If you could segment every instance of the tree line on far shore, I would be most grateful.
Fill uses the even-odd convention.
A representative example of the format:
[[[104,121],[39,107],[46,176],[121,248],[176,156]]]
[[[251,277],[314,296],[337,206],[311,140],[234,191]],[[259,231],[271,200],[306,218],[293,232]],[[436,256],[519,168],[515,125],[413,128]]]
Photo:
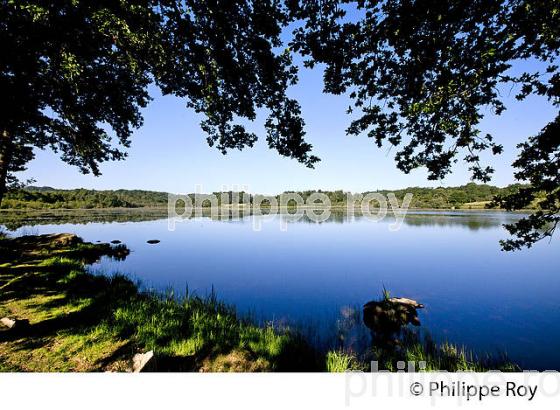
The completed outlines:
[[[168,202],[168,194],[164,192],[141,190],[103,190],[75,189],[64,190],[47,187],[25,187],[27,188],[12,191],[7,194],[2,204],[2,209],[29,209],[33,210],[48,209],[89,209],[112,208],[143,208],[166,207]],[[401,202],[407,193],[412,193],[413,197],[410,206],[416,208],[423,208],[446,209],[453,208],[480,209],[490,206],[492,200],[496,197],[509,195],[519,190],[524,185],[512,184],[502,188],[485,184],[469,183],[465,185],[454,187],[412,187],[395,190],[380,190],[363,192],[364,195],[371,192],[377,192],[385,195],[392,192]],[[333,205],[345,205],[347,200],[346,192],[342,190],[327,191],[323,190],[308,190],[304,191],[289,191],[298,193],[306,201],[313,193],[318,192],[326,194]],[[223,205],[235,202],[241,203],[245,202],[252,203],[255,196],[244,192],[236,193],[231,191],[225,193],[217,192],[212,193],[218,198],[218,204]],[[204,201],[203,206],[209,205],[209,201]]]

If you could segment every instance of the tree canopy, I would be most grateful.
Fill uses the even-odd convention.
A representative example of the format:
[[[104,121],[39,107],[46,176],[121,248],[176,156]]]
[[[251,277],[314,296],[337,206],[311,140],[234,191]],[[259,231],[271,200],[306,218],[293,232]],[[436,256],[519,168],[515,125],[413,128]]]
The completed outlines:
[[[253,145],[257,137],[235,121],[239,118],[254,120],[257,108],[265,107],[270,113],[266,123],[268,145],[282,155],[294,158],[311,167],[319,159],[309,154],[311,146],[304,141],[304,125],[297,102],[287,97],[286,88],[296,81],[296,71],[287,52],[279,51],[281,30],[288,22],[287,11],[281,3],[274,1],[209,2],[162,0],[103,1],[73,0],[49,1],[1,0],[0,7],[0,87],[3,97],[0,101],[0,195],[4,194],[6,178],[13,180],[13,172],[22,170],[33,155],[33,148],[49,147],[60,154],[62,159],[85,173],[99,174],[99,162],[124,159],[133,130],[142,124],[141,109],[151,100],[146,87],[154,82],[163,92],[185,98],[188,106],[205,115],[202,127],[208,134],[208,142],[222,151]]]
[[[318,161],[306,140],[300,104],[286,95],[287,88],[297,80],[297,72],[290,53],[301,53],[309,66],[324,65],[324,91],[336,94],[347,93],[352,101],[349,111],[357,115],[348,126],[349,134],[366,134],[380,146],[396,146],[396,166],[406,173],[424,166],[433,180],[444,178],[460,158],[468,163],[474,180],[489,181],[494,169],[480,159],[485,150],[499,155],[503,148],[479,128],[485,114],[499,115],[507,108],[499,90],[516,85],[518,99],[539,94],[557,108],[560,102],[560,72],[557,64],[560,50],[560,2],[556,0],[269,0],[259,1],[133,0],[129,1],[45,0],[0,0],[0,87],[4,94],[0,106],[0,199],[13,176],[33,157],[33,148],[52,147],[67,163],[78,166],[82,172],[99,173],[99,162],[124,159],[133,130],[142,124],[141,109],[149,102],[148,85],[153,83],[165,93],[185,98],[187,106],[206,116],[201,125],[210,145],[223,151],[253,146],[258,136],[247,131],[239,119],[254,120],[258,108],[265,108],[269,114],[265,123],[268,146],[311,167]],[[558,117],[519,147],[515,178],[532,185],[495,201],[508,209],[520,209],[540,198],[538,212],[507,229],[517,237],[503,243],[504,249],[515,249],[551,235],[560,220],[560,141]],[[537,62],[535,70],[519,73],[509,70],[519,61]],[[281,40],[281,33],[295,26],[287,48]]]
[[[560,72],[557,64],[560,50],[560,2],[556,0],[389,0],[375,1],[324,0],[294,2],[292,13],[306,23],[295,31],[293,47],[308,58],[306,64],[311,67],[318,63],[326,64],[324,79],[325,91],[334,94],[348,93],[353,103],[348,112],[357,111],[359,117],[350,123],[347,132],[351,134],[367,134],[380,147],[387,144],[398,148],[395,157],[398,168],[407,173],[416,168],[425,167],[433,180],[441,179],[450,172],[460,156],[468,163],[474,180],[490,181],[493,168],[481,162],[481,152],[489,150],[496,155],[502,153],[502,146],[495,143],[492,135],[481,133],[480,123],[486,112],[499,116],[506,108],[500,89],[517,86],[517,97],[520,101],[530,95],[541,95],[557,108],[560,102]],[[519,238],[503,242],[504,249],[515,249],[551,235],[559,221],[560,185],[560,135],[558,128],[560,117],[556,117],[539,135],[530,137],[526,143],[521,144],[519,158],[513,165],[518,169],[515,176],[518,180],[530,182],[532,186],[512,195],[496,198],[497,202],[509,209],[520,209],[535,200],[540,192],[546,194],[536,214],[507,228]],[[517,61],[537,62],[538,69],[513,75],[510,69]]]

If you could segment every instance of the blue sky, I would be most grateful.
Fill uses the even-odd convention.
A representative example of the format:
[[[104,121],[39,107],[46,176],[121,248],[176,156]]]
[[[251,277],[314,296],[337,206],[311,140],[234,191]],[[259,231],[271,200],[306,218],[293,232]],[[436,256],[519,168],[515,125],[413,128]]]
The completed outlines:
[[[322,94],[322,72],[318,67],[313,70],[301,68],[299,84],[290,89],[290,95],[299,100],[307,127],[307,141],[314,145],[314,153],[322,159],[312,171],[296,161],[280,156],[274,151],[267,148],[263,123],[266,116],[261,116],[250,126],[261,137],[254,148],[241,151],[231,151],[226,157],[206,144],[205,135],[199,128],[200,117],[185,108],[185,101],[174,97],[162,97],[156,88],[152,89],[153,102],[144,110],[145,124],[133,136],[129,156],[125,161],[101,164],[102,177],[83,175],[75,168],[65,164],[49,150],[37,152],[27,171],[21,174],[21,178],[35,178],[37,185],[61,188],[126,189],[146,189],[181,193],[194,191],[197,184],[206,192],[246,185],[251,192],[269,194],[290,190],[319,189],[342,189],[355,192],[382,188],[393,189],[411,186],[453,186],[469,182],[470,176],[464,164],[457,164],[454,173],[442,181],[427,181],[425,170],[417,170],[406,176],[396,168],[393,158],[395,150],[388,152],[386,148],[377,148],[372,140],[365,136],[353,137],[346,136],[345,129],[351,119],[344,113],[350,102],[347,97]],[[513,170],[510,165],[516,157],[516,145],[537,132],[556,115],[553,107],[542,98],[532,97],[517,103],[512,94],[504,98],[509,109],[498,118],[488,111],[481,127],[482,131],[492,133],[497,141],[504,145],[504,152],[500,157],[487,157],[496,170],[492,183],[501,186],[513,183]]]

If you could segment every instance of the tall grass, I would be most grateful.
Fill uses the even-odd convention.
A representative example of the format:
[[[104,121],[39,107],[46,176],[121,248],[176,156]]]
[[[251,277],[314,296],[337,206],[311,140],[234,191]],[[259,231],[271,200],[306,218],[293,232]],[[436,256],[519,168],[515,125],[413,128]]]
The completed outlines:
[[[364,363],[360,363],[353,354],[342,352],[344,351],[328,351],[325,357],[326,371],[335,373],[358,370],[364,370],[366,367]]]
[[[154,350],[155,354],[178,357],[191,357],[199,366],[204,361],[208,362],[232,351],[242,351],[246,360],[260,361],[268,364],[268,370],[297,370],[298,363],[306,362],[309,367],[315,366],[314,353],[304,340],[288,329],[276,329],[270,324],[260,327],[237,317],[235,309],[219,301],[214,293],[206,297],[186,295],[179,301],[171,295],[163,296],[154,293],[140,294],[131,300],[121,304],[115,310],[110,323],[122,336],[132,338],[135,342],[149,350]]]
[[[427,334],[423,335],[419,332],[408,329],[403,330],[399,346],[392,351],[372,349],[372,359],[377,361],[380,370],[396,371],[398,362],[413,362],[417,371],[448,371],[452,372],[463,371],[472,371],[479,372],[491,370],[510,371],[521,371],[519,367],[508,359],[505,354],[495,356],[488,354],[478,355],[464,347],[447,342],[437,343]]]
[[[179,300],[171,293],[164,295],[152,292],[140,294],[134,284],[124,277],[114,277],[110,287],[131,287],[127,297],[116,302],[107,324],[111,332],[117,332],[120,336],[132,339],[136,344],[161,356],[189,359],[193,369],[204,367],[219,371],[228,369],[282,371],[321,371],[338,372],[358,370],[370,370],[371,361],[377,361],[379,370],[396,371],[398,361],[415,362],[417,370],[434,371],[438,370],[455,371],[482,371],[494,369],[505,371],[520,370],[506,358],[508,357],[478,356],[464,348],[447,343],[437,344],[428,336],[407,328],[403,329],[395,349],[389,350],[372,346],[360,355],[339,349],[323,351],[315,349],[302,334],[289,328],[279,328],[270,323],[258,326],[249,320],[238,317],[235,308],[220,301],[214,292],[204,297],[187,293]]]

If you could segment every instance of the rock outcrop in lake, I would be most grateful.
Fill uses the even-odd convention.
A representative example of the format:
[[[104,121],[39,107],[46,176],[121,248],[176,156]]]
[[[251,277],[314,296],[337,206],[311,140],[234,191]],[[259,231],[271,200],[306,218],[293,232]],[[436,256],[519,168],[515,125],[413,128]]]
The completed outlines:
[[[365,304],[363,310],[363,320],[365,325],[373,331],[375,343],[382,348],[386,348],[395,347],[398,343],[397,339],[403,328],[410,324],[416,326],[420,325],[417,309],[422,309],[424,305],[414,300],[406,298],[389,297],[385,297],[379,301],[371,301]]]

